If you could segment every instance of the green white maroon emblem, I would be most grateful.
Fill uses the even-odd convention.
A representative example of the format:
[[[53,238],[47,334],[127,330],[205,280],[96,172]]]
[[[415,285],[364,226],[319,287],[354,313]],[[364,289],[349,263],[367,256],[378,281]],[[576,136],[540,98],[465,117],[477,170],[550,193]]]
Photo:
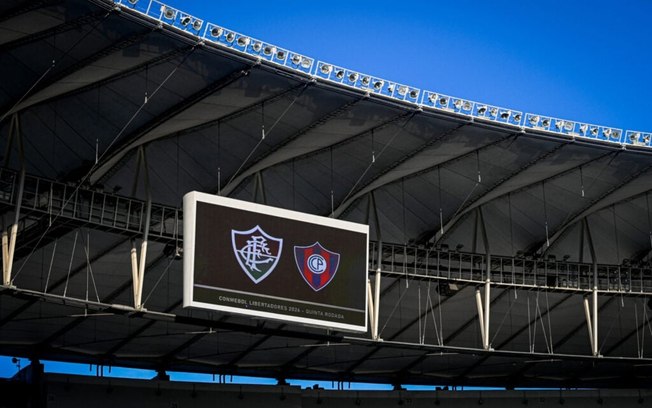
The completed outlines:
[[[283,239],[274,237],[268,234],[257,225],[253,228],[246,231],[231,230],[233,250],[237,260],[242,269],[256,285],[272,273],[279,261],[283,243]]]

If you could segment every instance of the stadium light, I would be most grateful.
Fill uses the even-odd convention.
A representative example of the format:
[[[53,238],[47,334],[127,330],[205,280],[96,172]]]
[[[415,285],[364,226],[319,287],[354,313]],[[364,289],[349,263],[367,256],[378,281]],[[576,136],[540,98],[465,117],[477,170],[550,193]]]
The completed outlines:
[[[603,140],[614,143],[623,143],[623,133],[621,129],[614,128],[595,125],[556,118],[546,117],[540,115],[528,113],[525,121],[524,126],[538,130],[542,130],[574,137]]]
[[[401,100],[417,103],[420,95],[420,90],[409,86],[390,82],[373,76],[352,70],[347,69],[322,61],[318,61],[313,74],[317,77],[359,89],[371,93],[383,95]],[[313,72],[312,69],[308,72]]]
[[[396,83],[320,61],[316,63],[314,59],[244,35],[211,23],[206,24],[201,20],[157,0],[113,0],[117,3],[126,5],[132,10],[144,14],[161,22],[195,34],[209,41],[297,71],[351,87],[399,100],[415,103],[425,107],[468,115],[485,120],[520,126],[575,137],[601,140],[613,143],[650,147],[652,132],[630,131],[624,132],[620,129],[595,125],[523,112],[475,102],[430,91],[424,91],[402,84]]]
[[[652,133],[649,132],[635,131],[628,130],[625,135],[624,141],[623,142],[627,144],[641,147],[642,146],[649,147],[652,136]]]
[[[168,6],[163,6],[161,9],[162,14],[164,18],[168,20],[173,20],[176,16],[177,12],[178,11]]]

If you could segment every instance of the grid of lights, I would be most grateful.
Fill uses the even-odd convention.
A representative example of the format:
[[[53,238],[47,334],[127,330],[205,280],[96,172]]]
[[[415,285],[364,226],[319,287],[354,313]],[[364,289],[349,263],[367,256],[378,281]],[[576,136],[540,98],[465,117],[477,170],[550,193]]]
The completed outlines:
[[[339,67],[319,60],[315,73],[318,77],[360,89],[371,93],[383,95],[408,102],[417,103],[420,95],[420,90],[415,88],[378,78],[358,72]]]
[[[421,105],[445,111],[458,113],[488,120],[519,126],[521,122],[523,113],[506,108],[481,103],[429,91],[424,91],[421,102]]]
[[[649,147],[651,146],[650,142],[651,142],[652,133],[649,132],[635,131],[628,130],[626,133],[624,142],[630,144],[637,146],[644,146]]]
[[[367,93],[379,95],[432,109],[465,115],[475,118],[546,132],[575,137],[598,140],[616,144],[644,147],[652,147],[651,142],[652,133],[619,129],[528,113],[472,101],[430,91],[423,91],[419,89],[355,71],[322,61],[315,63],[314,59],[205,21],[156,0],[114,0],[115,3],[139,12],[166,24],[190,33],[210,43],[229,48],[265,61],[283,66],[325,80],[358,89]]]
[[[573,137],[579,137],[604,141],[621,144],[626,143],[622,129],[613,128],[585,123],[528,113],[526,114],[523,126],[529,128],[562,134]]]

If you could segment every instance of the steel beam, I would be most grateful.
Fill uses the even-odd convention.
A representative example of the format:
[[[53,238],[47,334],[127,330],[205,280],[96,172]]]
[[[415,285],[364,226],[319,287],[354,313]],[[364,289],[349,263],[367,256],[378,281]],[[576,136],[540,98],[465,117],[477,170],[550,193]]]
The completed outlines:
[[[254,65],[237,69],[222,77],[214,81],[210,84],[198,90],[181,101],[169,107],[165,110],[151,119],[134,132],[122,138],[122,142],[111,150],[113,151],[96,166],[89,176],[89,180],[91,184],[95,184],[107,177],[129,152],[138,147],[158,139],[160,137],[154,132],[158,128],[175,117],[196,105],[216,92],[230,85],[239,79],[249,74]]]
[[[630,175],[623,181],[614,185],[598,197],[592,200],[586,205],[576,211],[563,223],[554,231],[549,240],[550,244],[549,247],[546,240],[536,247],[536,253],[546,253],[570,226],[583,219],[597,212],[624,200],[626,200],[640,193],[635,193],[623,198],[614,198],[615,195],[626,186],[652,169],[652,165],[648,165],[642,169]],[[644,193],[650,190],[645,189]]]
[[[239,174],[234,174],[227,184],[221,188],[221,194],[227,196],[233,192],[246,178],[258,172],[260,172],[274,165],[288,160],[295,159],[306,152],[288,154],[282,149],[293,141],[305,135],[305,134],[347,111],[353,106],[366,99],[366,97],[361,97],[356,99],[350,100],[308,124],[293,134],[283,138],[282,142],[276,145],[268,152]],[[311,151],[323,149],[325,147],[321,146],[315,148]],[[333,145],[328,141],[324,141],[327,147]],[[349,139],[356,136],[350,136],[346,138]],[[368,131],[362,132],[367,133]]]

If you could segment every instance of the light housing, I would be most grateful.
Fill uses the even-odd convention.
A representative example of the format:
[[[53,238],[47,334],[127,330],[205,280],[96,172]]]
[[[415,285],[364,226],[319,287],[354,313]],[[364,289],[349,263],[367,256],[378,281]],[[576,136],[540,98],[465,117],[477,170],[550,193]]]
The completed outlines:
[[[205,25],[204,21],[156,0],[115,0],[116,3],[128,5],[131,10],[144,14],[163,23],[192,33],[212,43],[251,55],[257,58],[314,76],[372,93],[432,108],[469,115],[480,119],[542,130],[574,137],[597,139],[610,143],[650,147],[652,132],[628,131],[624,132],[620,129],[595,125],[521,112],[510,109],[470,101],[429,91],[424,91],[408,86],[321,62],[317,63],[310,58],[252,38],[210,23]]]

